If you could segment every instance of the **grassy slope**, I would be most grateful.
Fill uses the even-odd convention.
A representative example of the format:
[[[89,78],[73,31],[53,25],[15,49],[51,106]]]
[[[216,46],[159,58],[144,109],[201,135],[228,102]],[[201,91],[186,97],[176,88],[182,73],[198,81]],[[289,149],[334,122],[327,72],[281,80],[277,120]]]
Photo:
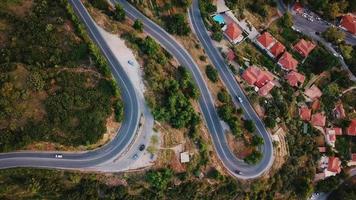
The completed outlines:
[[[7,151],[19,149],[38,141],[47,141],[72,146],[91,144],[98,141],[106,130],[106,120],[112,113],[113,104],[118,101],[117,92],[109,74],[102,68],[97,69],[98,65],[90,60],[98,60],[92,52],[93,47],[90,46],[77,29],[66,9],[65,4],[58,1],[40,0],[22,0],[2,3],[0,12],[1,23],[5,28],[0,29],[0,39],[5,38],[0,47],[1,56],[0,61],[0,99],[0,138],[1,144],[0,151]]]

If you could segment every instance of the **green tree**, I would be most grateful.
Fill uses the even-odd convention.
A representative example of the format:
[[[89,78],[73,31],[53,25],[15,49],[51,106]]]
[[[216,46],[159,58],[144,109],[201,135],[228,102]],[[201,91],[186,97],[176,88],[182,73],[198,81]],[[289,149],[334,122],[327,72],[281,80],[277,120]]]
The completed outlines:
[[[172,34],[176,34],[181,36],[185,36],[189,34],[190,30],[189,26],[186,19],[185,15],[181,14],[173,14],[175,15],[171,15],[164,17],[165,26],[168,32]]]
[[[210,80],[215,83],[216,82],[218,81],[218,73],[216,69],[211,65],[207,65],[206,68],[205,73],[206,71],[206,74],[209,79]]]
[[[293,18],[290,12],[286,12],[283,16],[280,21],[282,26],[287,27],[289,28],[293,26]]]
[[[254,135],[252,139],[251,144],[254,146],[259,146],[264,144],[264,142],[263,138],[256,135]]]
[[[339,28],[333,27],[329,27],[323,34],[323,35],[327,41],[334,43],[338,43],[337,44],[343,41],[344,41],[345,37],[345,33],[339,30],[337,29]]]
[[[116,4],[115,7],[114,15],[113,16],[115,20],[122,21],[124,20],[126,15],[125,16],[125,12],[123,8],[120,4]]]
[[[143,30],[143,23],[140,21],[142,20],[136,19],[133,25],[133,28],[139,31],[140,32],[144,31]]]
[[[244,122],[244,126],[246,129],[248,131],[252,133],[254,132],[256,128],[255,129],[255,125],[252,120],[245,120]]]

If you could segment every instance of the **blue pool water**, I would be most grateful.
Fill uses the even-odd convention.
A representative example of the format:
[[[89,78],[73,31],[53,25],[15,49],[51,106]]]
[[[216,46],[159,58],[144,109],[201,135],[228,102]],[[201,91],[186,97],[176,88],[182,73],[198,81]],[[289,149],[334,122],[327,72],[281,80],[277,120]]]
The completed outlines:
[[[215,21],[219,23],[220,24],[225,24],[225,22],[223,16],[219,14],[218,14],[214,16],[213,19]]]

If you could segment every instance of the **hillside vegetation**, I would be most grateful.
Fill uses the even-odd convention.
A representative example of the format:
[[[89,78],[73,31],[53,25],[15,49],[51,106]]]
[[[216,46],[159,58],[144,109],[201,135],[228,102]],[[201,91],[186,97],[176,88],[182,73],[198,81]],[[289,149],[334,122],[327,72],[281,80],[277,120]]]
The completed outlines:
[[[64,145],[75,146],[96,143],[106,131],[106,121],[113,114],[114,104],[116,108],[116,119],[121,120],[123,111],[122,106],[119,101],[119,93],[116,85],[112,78],[105,59],[101,56],[99,51],[89,38],[65,0],[61,1],[39,0],[8,0],[1,3],[0,10],[0,126],[0,151],[9,151],[23,148],[30,144],[41,141],[54,142]]]

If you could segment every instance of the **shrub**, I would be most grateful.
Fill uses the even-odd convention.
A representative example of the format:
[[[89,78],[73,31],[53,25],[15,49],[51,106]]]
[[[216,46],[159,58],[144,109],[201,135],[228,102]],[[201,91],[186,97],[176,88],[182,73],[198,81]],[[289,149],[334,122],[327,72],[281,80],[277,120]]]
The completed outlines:
[[[206,74],[209,79],[210,80],[215,83],[216,82],[218,81],[218,73],[216,69],[212,66],[211,65],[207,65],[206,68],[205,73],[206,71]]]

